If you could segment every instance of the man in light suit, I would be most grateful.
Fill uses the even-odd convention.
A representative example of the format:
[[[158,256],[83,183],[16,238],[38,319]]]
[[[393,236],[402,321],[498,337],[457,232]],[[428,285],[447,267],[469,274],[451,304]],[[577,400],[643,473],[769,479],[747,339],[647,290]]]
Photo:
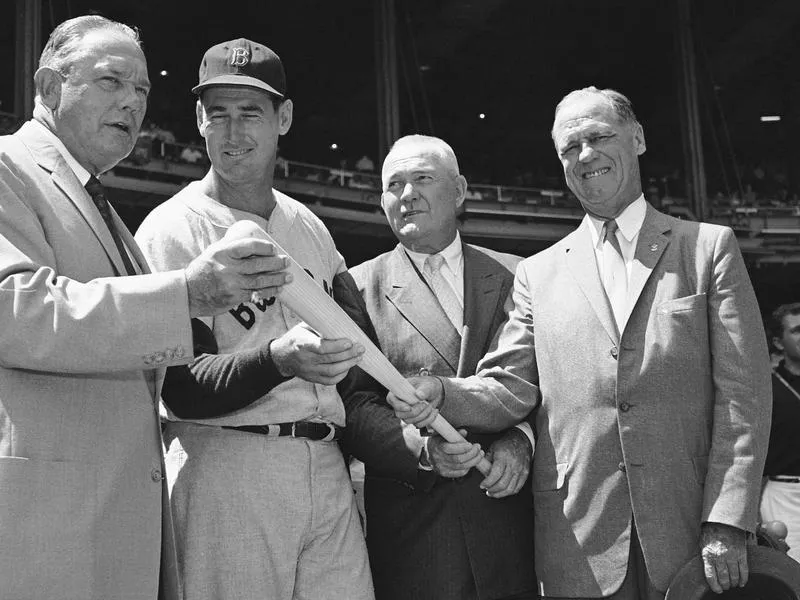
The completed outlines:
[[[715,593],[747,583],[746,538],[756,525],[761,472],[766,454],[770,417],[770,369],[758,306],[736,241],[730,228],[673,219],[654,210],[642,197],[638,158],[645,150],[644,134],[628,100],[618,92],[591,87],[571,93],[557,106],[552,135],[569,185],[588,214],[578,229],[550,248],[519,263],[514,286],[514,307],[495,347],[482,359],[475,378],[418,382],[420,396],[431,400],[412,407],[390,397],[400,417],[424,426],[434,406],[455,425],[499,429],[520,418],[534,405],[537,437],[532,476],[535,513],[536,569],[544,598],[661,599],[677,569],[701,550],[707,581]]]
[[[528,478],[532,447],[525,434],[515,429],[505,435],[470,432],[468,438],[474,444],[446,445],[440,437],[423,438],[414,426],[404,427],[387,405],[358,395],[344,395],[347,410],[346,447],[366,465],[365,497],[368,547],[377,600],[404,599],[456,600],[536,597],[533,564],[532,505],[528,494],[515,495]],[[463,243],[457,231],[457,212],[463,202],[467,186],[451,147],[438,138],[416,135],[400,138],[386,157],[382,171],[383,186],[382,205],[391,228],[400,242],[394,250],[349,270],[360,291],[381,350],[401,373],[412,376],[421,372],[449,376],[470,376],[508,312],[514,269],[520,258]],[[451,448],[468,459],[481,458],[484,448],[494,464],[488,477],[448,459],[447,451]],[[438,273],[428,271],[429,261],[437,256],[444,259]]]
[[[156,406],[165,366],[185,363],[192,359],[192,317],[219,313],[256,293],[272,294],[285,282],[285,257],[275,256],[271,245],[252,240],[215,245],[184,269],[151,275],[132,237],[108,203],[96,178],[131,152],[145,112],[150,83],[136,31],[96,15],[67,20],[52,32],[35,75],[36,95],[34,117],[15,134],[0,139],[0,471],[0,596],[17,599],[66,598],[107,598],[146,599],[178,597],[171,523],[166,503],[159,423]]]

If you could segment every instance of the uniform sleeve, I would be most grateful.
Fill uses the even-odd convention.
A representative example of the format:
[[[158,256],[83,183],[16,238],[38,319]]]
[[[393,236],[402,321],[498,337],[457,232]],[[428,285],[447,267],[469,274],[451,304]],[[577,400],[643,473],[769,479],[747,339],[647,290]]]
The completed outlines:
[[[271,357],[268,343],[256,349],[241,351],[234,354],[218,354],[218,348],[212,330],[199,319],[192,319],[195,359],[191,364],[168,368],[161,395],[164,402],[176,416],[185,419],[201,419],[217,417],[244,408],[268,393],[271,389],[291,378],[280,374]]]
[[[10,368],[22,368],[46,372],[87,373],[134,370],[183,363],[191,358],[191,342],[186,281],[182,271],[170,271],[158,274],[118,277],[104,277],[83,281],[57,272],[57,253],[66,251],[85,252],[81,247],[68,248],[65,234],[54,232],[52,224],[43,223],[36,209],[36,202],[48,202],[43,196],[49,190],[35,189],[22,179],[16,166],[6,154],[0,157],[0,322],[0,365]],[[50,242],[55,236],[62,240],[58,250]],[[52,193],[62,193],[54,187]]]

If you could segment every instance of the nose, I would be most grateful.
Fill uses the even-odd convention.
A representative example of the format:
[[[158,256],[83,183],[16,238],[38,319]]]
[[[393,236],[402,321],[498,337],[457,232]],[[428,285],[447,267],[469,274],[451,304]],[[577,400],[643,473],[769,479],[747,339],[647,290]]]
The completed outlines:
[[[407,182],[404,187],[401,194],[400,199],[403,202],[410,202],[416,198],[416,190],[411,182]]]
[[[236,141],[242,138],[245,130],[244,123],[243,119],[233,117],[227,120],[228,129],[227,131],[228,139],[232,141]]]
[[[147,99],[146,95],[137,90],[135,85],[127,81],[122,88],[122,92],[121,104],[123,109],[129,110],[138,115],[143,115],[146,110],[147,103]]]
[[[592,145],[587,142],[583,142],[579,156],[579,162],[588,162],[594,158],[594,149]]]

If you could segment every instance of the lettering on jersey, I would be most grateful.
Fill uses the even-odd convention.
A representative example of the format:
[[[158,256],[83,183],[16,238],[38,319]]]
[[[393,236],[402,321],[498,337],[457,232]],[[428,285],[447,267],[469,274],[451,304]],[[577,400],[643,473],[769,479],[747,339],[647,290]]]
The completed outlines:
[[[262,299],[254,305],[262,312],[265,312],[267,307],[272,305],[276,302],[276,298],[277,297],[273,296],[267,299]]]
[[[274,304],[277,300],[275,295],[267,299],[263,299],[256,303],[241,303],[236,307],[228,311],[239,324],[247,330],[249,330],[256,324],[257,314],[249,305],[252,304],[262,313],[266,312],[266,309]],[[332,287],[324,278],[321,283],[325,293],[332,297]],[[312,279],[315,279],[314,274],[306,268],[304,269]]]
[[[251,329],[255,322],[255,314],[252,309],[243,303],[232,309],[228,310],[238,322],[247,330]]]
[[[247,330],[251,329],[256,320],[256,315],[252,309],[246,304],[242,303],[235,308],[230,310],[229,311],[236,320]],[[263,299],[253,305],[263,313],[266,311],[267,307],[272,306],[276,301],[276,297],[273,296],[268,299]]]

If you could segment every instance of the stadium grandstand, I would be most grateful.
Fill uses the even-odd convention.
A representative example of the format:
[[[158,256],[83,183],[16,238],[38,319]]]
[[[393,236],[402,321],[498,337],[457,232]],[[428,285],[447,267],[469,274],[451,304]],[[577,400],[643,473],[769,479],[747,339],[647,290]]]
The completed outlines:
[[[115,206],[133,231],[151,209],[206,172],[208,162],[194,127],[192,100],[189,93],[203,46],[241,33],[274,45],[287,63],[290,94],[296,101],[296,119],[276,167],[276,187],[303,202],[325,221],[349,264],[356,264],[394,246],[395,241],[380,208],[380,157],[395,134],[416,131],[442,136],[456,147],[470,187],[460,220],[465,240],[523,256],[538,252],[574,229],[584,214],[560,177],[549,136],[552,108],[562,92],[581,83],[614,86],[632,96],[648,136],[648,154],[643,158],[645,196],[656,207],[679,218],[704,220],[731,226],[736,233],[765,313],[781,302],[796,301],[800,268],[800,178],[793,170],[800,158],[791,141],[799,123],[789,103],[800,91],[793,67],[800,45],[791,34],[800,22],[800,2],[790,1],[707,3],[729,13],[711,30],[712,7],[695,8],[688,34],[697,43],[694,57],[675,52],[677,67],[643,41],[636,49],[617,40],[600,47],[602,55],[560,81],[541,64],[552,59],[554,71],[565,65],[564,58],[546,50],[557,38],[555,23],[568,16],[554,1],[537,14],[520,0],[475,2],[456,0],[436,4],[433,24],[426,22],[420,2],[355,2],[352,15],[328,6],[313,17],[307,1],[293,15],[288,7],[276,8],[272,19],[284,23],[286,32],[268,28],[264,9],[249,8],[211,23],[205,3],[175,2],[153,14],[156,4],[148,1],[135,8],[120,1],[15,0],[17,18],[0,25],[0,46],[4,49],[0,75],[15,83],[0,94],[0,133],[12,133],[30,113],[32,63],[54,22],[95,11],[141,28],[154,85],[146,126],[132,154],[103,178]],[[620,23],[620,32],[637,27],[660,43],[680,44],[681,35],[660,2],[646,0]],[[784,122],[740,125],[743,118],[719,93],[725,86],[739,94],[733,104],[775,107],[775,117]],[[784,77],[782,104],[770,104],[756,77],[742,75],[769,66],[772,77]],[[462,85],[470,64],[489,74],[456,103],[446,90]],[[540,38],[503,49],[503,38],[519,33],[524,16]],[[522,59],[539,51],[530,62],[543,87],[521,83]],[[688,99],[700,107],[677,118],[666,109]],[[316,46],[298,48],[304,26],[321,37]],[[395,47],[383,45],[379,28],[391,18]],[[699,143],[703,179],[691,178],[698,165],[686,160]],[[682,87],[673,71],[684,72],[697,64],[692,85]],[[395,61],[395,79],[390,81],[380,67],[388,56]],[[647,85],[640,82],[649,67],[666,71]],[[606,0],[605,12],[621,12],[624,2]],[[610,74],[627,64],[632,72],[626,79]],[[620,58],[640,50],[645,56],[626,62]],[[354,37],[339,50],[333,45],[348,34]],[[479,48],[484,42],[498,54],[492,58]],[[654,87],[663,87],[661,104],[655,100]],[[327,28],[341,29],[335,38],[325,37]],[[356,166],[362,153],[372,165]],[[578,33],[558,43],[576,44]],[[393,9],[381,20],[380,7]],[[774,127],[763,141],[763,127]],[[169,131],[151,124],[170,123]],[[209,31],[195,29],[202,20]],[[509,71],[503,81],[495,71]],[[352,114],[365,115],[357,125]]]

